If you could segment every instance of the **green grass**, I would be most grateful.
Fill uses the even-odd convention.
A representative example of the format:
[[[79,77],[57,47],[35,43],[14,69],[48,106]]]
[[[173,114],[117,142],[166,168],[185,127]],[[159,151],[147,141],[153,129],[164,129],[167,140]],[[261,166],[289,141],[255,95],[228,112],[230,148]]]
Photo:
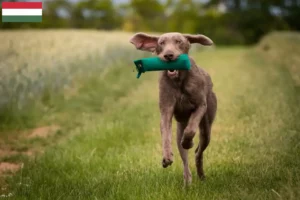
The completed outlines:
[[[295,86],[300,87],[300,67],[299,69],[300,58],[298,55],[300,54],[300,50],[299,46],[300,44],[300,40],[299,33],[297,32],[273,32],[273,33],[264,37],[258,46],[260,50],[264,50],[265,51],[265,55],[268,59],[269,60],[276,60],[276,63],[288,69],[288,70],[291,75],[291,77],[294,82]]]
[[[136,56],[143,56],[143,53],[136,53],[133,48],[129,48],[129,41],[130,34],[119,32],[89,31],[47,30],[46,31],[31,30],[27,31],[0,31],[0,37],[2,41],[0,48],[0,131],[30,128],[34,128],[41,118],[45,118],[61,100],[64,100],[65,96],[75,91],[83,85],[88,80],[101,76],[103,70],[112,66],[129,66]],[[134,68],[127,68],[129,71]]]
[[[162,156],[159,123],[157,73],[147,73],[137,80],[134,73],[126,68],[119,67],[108,69],[98,78],[92,77],[83,81],[79,90],[75,95],[54,106],[54,110],[47,119],[49,123],[57,123],[69,132],[63,139],[45,148],[45,153],[32,160],[25,160],[24,168],[8,180],[11,199],[156,199],[299,199],[300,175],[299,143],[300,122],[299,94],[288,67],[274,59],[270,59],[267,53],[257,48],[239,48],[223,48],[194,53],[197,63],[211,74],[218,99],[218,109],[216,121],[213,127],[211,144],[205,152],[204,165],[207,177],[205,183],[198,180],[195,171],[193,150],[188,154],[193,175],[193,183],[187,188],[183,187],[182,165],[174,140],[173,148],[175,160],[172,166],[166,169],[162,168],[161,163]]]

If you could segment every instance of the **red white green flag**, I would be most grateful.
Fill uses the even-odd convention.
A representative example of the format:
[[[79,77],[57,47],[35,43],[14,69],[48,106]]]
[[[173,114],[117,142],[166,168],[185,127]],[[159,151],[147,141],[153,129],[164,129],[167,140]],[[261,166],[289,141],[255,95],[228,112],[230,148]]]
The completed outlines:
[[[2,22],[42,22],[42,2],[2,2]]]

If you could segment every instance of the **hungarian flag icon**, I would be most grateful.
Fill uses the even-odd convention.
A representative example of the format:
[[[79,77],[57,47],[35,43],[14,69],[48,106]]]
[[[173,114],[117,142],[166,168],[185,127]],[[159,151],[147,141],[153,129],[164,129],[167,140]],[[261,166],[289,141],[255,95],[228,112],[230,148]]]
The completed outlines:
[[[2,2],[2,22],[42,22],[42,2]]]

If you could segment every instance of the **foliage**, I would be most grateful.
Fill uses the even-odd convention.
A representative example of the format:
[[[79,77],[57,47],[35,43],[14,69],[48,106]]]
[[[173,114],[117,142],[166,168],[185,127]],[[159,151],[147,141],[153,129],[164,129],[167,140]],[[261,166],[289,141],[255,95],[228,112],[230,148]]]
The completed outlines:
[[[15,28],[93,28],[105,30],[123,30],[133,32],[145,31],[150,32],[164,32],[173,31],[191,33],[202,33],[208,35],[214,40],[216,44],[224,45],[233,44],[252,44],[256,42],[264,35],[274,30],[300,30],[299,16],[300,10],[300,5],[299,1],[277,0],[263,1],[255,0],[251,1],[233,0],[224,1],[218,0],[211,0],[206,3],[190,0],[169,0],[165,1],[153,0],[129,0],[125,3],[115,3],[111,0],[83,0],[79,1],[57,0],[49,0],[44,2],[43,11],[43,23],[1,23],[0,28],[6,29]]]

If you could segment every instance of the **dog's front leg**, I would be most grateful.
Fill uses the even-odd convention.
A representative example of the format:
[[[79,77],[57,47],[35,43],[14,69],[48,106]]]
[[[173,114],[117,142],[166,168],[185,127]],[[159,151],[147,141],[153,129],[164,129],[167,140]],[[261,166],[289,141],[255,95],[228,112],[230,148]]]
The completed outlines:
[[[162,166],[165,168],[172,164],[173,160],[172,145],[171,141],[172,135],[172,120],[174,112],[176,101],[176,97],[175,99],[174,94],[176,94],[176,91],[170,82],[168,78],[162,74],[160,75],[162,75],[160,79],[159,88],[159,105],[161,117],[160,122],[160,128],[162,140],[162,150],[163,155]]]
[[[173,160],[172,146],[171,142],[172,134],[172,124],[173,110],[174,110],[172,106],[168,105],[170,106],[168,106],[161,108],[161,120],[160,125],[162,140],[163,158],[162,162],[162,166],[165,168],[172,164]]]
[[[188,149],[192,148],[193,144],[193,139],[196,133],[198,127],[207,109],[207,105],[205,100],[203,99],[202,103],[198,106],[196,110],[192,113],[189,119],[188,124],[184,131],[183,138],[182,136],[181,144],[184,149]]]

